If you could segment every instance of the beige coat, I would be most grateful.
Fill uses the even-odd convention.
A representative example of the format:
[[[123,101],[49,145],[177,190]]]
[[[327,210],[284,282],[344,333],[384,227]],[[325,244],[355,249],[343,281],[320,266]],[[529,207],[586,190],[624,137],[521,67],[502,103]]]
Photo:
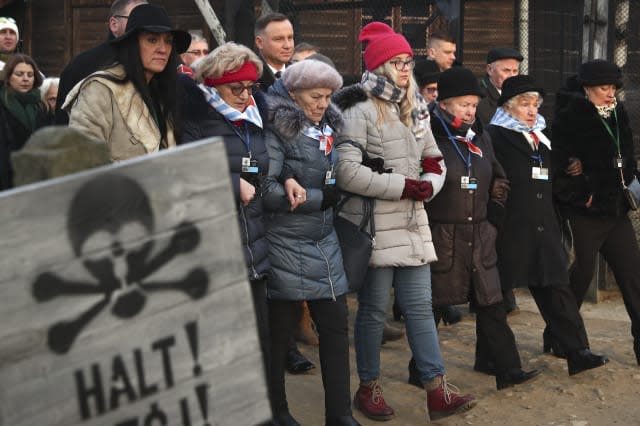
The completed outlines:
[[[109,76],[122,80],[125,74],[124,69],[120,64],[106,70],[95,72],[75,86],[66,98],[63,108],[69,112],[70,117],[69,126],[76,128],[89,136],[105,141],[109,146],[112,161],[119,161],[158,151],[160,147],[161,133],[150,112],[139,93],[131,82],[120,84],[104,77]],[[168,128],[167,137],[169,148],[176,145],[172,129]]]
[[[360,100],[354,104],[340,101],[340,106],[345,108],[343,114],[345,125],[338,137],[338,143],[345,141],[354,141],[362,145],[370,157],[383,157],[385,167],[393,172],[380,174],[361,164],[362,158],[361,150],[351,144],[343,143],[338,145],[337,184],[341,189],[359,195],[375,198],[375,214],[376,240],[369,266],[375,267],[393,267],[418,266],[437,260],[428,221],[423,202],[410,199],[401,199],[405,178],[420,179],[421,158],[441,155],[430,130],[424,139],[416,139],[412,131],[400,121],[397,104],[387,103],[386,121],[378,123],[376,107],[371,99]],[[362,199],[356,196],[345,203],[341,215],[355,223],[360,223],[362,215]]]

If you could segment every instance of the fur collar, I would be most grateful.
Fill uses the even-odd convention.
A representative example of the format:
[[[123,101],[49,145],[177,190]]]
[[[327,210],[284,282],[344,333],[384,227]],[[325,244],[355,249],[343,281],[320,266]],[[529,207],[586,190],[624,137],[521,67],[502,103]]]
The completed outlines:
[[[270,88],[267,97],[269,127],[279,135],[285,141],[291,141],[306,127],[310,124],[303,111],[297,103],[293,101],[284,88],[278,79],[275,84]],[[341,113],[335,105],[330,104],[325,113],[324,121],[328,123],[336,132],[340,132],[343,126],[343,121]]]
[[[340,110],[344,111],[354,106],[359,103],[365,102],[369,99],[368,95],[359,83],[358,83],[338,90],[333,96],[332,99],[337,106]]]

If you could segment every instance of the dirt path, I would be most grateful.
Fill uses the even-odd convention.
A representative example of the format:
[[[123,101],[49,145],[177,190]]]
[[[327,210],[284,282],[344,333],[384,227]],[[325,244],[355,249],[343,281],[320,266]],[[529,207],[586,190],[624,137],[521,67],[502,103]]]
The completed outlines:
[[[606,366],[571,377],[567,374],[566,361],[542,353],[542,337],[543,323],[527,290],[518,290],[516,294],[521,310],[521,314],[508,318],[517,340],[524,368],[539,368],[543,375],[535,382],[496,392],[494,378],[473,371],[475,336],[475,323],[472,315],[465,313],[465,319],[457,324],[440,328],[441,346],[449,380],[464,391],[475,394],[479,401],[474,409],[464,414],[447,418],[433,423],[443,425],[548,425],[559,426],[640,425],[640,371],[633,353],[629,319],[618,294],[614,293],[605,296],[606,300],[596,305],[586,304],[582,308],[592,349],[597,353],[606,353],[612,361]],[[425,394],[407,383],[407,363],[411,356],[406,339],[385,344],[381,352],[382,375],[381,381],[387,402],[396,410],[396,418],[384,423],[368,420],[355,409],[354,415],[362,425],[416,425],[428,423],[425,408]],[[324,426],[323,394],[320,375],[317,369],[311,374],[300,376],[287,375],[287,387],[291,411],[302,425]],[[317,348],[300,344],[300,350],[319,366]],[[354,393],[359,382],[355,373],[355,352],[351,345],[351,388]],[[349,297],[351,323],[355,314],[356,300]]]

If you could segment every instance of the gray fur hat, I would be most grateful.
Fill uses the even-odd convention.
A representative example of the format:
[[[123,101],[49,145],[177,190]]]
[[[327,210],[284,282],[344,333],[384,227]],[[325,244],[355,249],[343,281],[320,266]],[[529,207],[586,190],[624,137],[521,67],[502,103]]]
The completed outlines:
[[[284,87],[289,91],[293,91],[299,89],[322,88],[329,88],[334,91],[342,87],[343,81],[339,73],[331,66],[321,61],[313,59],[306,59],[287,67],[281,78]]]

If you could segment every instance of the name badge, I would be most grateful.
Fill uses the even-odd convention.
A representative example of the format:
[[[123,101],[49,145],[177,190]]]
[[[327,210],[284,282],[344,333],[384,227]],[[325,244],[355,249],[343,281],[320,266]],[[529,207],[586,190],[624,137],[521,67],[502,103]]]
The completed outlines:
[[[243,157],[242,160],[242,173],[255,173],[255,174],[259,173],[259,169],[258,164],[256,159],[253,159],[249,157]]]
[[[478,187],[477,179],[472,177],[466,176],[461,176],[461,189],[474,190],[476,190]]]
[[[548,168],[534,167],[532,167],[532,179],[539,180],[548,180],[549,178]]]
[[[335,185],[336,181],[336,180],[333,176],[333,174],[331,170],[329,171],[327,171],[325,175],[325,185]]]
[[[618,157],[614,159],[614,167],[620,169],[624,168],[623,167],[623,159],[620,157]]]

